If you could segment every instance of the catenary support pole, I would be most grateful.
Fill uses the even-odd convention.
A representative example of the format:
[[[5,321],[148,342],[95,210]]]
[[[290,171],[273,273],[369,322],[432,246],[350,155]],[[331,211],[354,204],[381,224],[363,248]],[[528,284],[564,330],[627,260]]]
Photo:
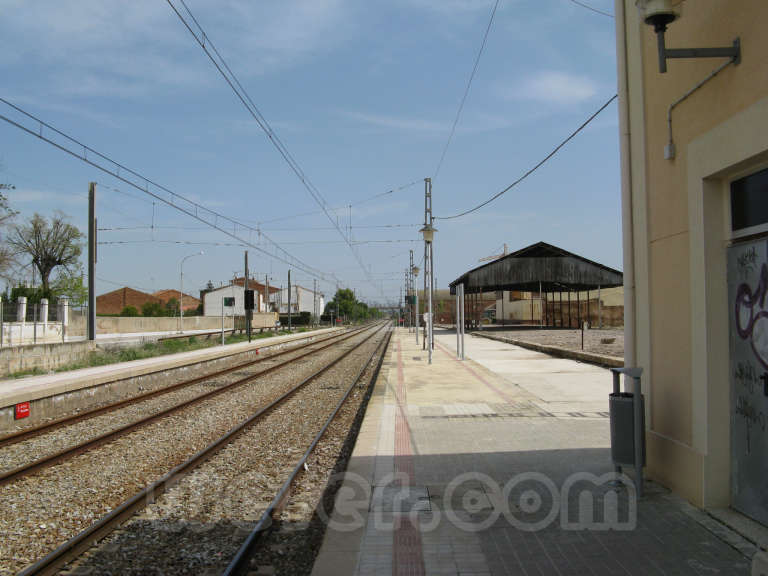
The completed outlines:
[[[95,270],[97,259],[97,241],[96,236],[97,232],[95,212],[95,203],[96,183],[92,181],[89,185],[88,208],[88,316],[88,323],[87,328],[88,340],[95,340],[96,334],[96,321],[95,274]]]
[[[291,271],[289,268],[288,273],[288,307],[287,305],[288,311],[288,331],[290,335],[292,326],[291,325],[291,303],[292,297],[291,290],[292,292],[291,281]]]
[[[252,325],[252,314],[253,310],[249,308],[245,310],[246,330],[249,344],[251,342],[252,330],[251,323]],[[248,256],[248,252],[249,251],[245,250],[244,257],[244,272],[245,270],[244,289],[246,293],[249,288],[249,277]]]

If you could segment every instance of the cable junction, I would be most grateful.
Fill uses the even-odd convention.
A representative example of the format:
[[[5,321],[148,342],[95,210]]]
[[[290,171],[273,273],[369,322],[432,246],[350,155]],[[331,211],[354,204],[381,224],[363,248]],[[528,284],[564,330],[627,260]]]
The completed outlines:
[[[308,177],[257,107],[238,79],[187,5],[184,0],[180,0],[181,5],[192,22],[188,21],[172,0],[166,0],[169,5],[222,76],[240,101],[262,130],[306,189],[347,244],[366,276],[370,276],[370,272],[355,249],[349,234],[345,233],[336,220],[330,213],[330,208],[321,193]],[[375,287],[371,277],[371,285]]]
[[[99,170],[119,180],[141,192],[213,228],[269,257],[301,270],[313,277],[336,286],[342,283],[334,274],[327,274],[310,266],[288,252],[263,232],[258,229],[212,210],[179,194],[133,170],[88,146],[8,101],[0,96],[0,102],[22,115],[15,120],[4,114],[0,114],[0,119]],[[270,252],[261,246],[253,243],[251,237],[254,233],[271,244],[275,253]],[[241,236],[241,232],[249,232],[249,238]]]

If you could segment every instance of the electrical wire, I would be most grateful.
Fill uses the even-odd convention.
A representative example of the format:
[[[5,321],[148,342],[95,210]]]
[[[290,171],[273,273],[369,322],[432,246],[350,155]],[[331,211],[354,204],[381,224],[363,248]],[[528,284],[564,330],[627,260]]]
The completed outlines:
[[[579,0],[568,0],[575,4],[593,12],[610,18],[614,18],[614,15],[608,12],[603,11],[587,4]]]
[[[211,246],[228,246],[247,247],[249,244],[241,243],[209,242],[188,241],[184,240],[156,239],[142,239],[138,240],[104,241],[97,242],[98,245],[120,245],[143,244],[153,243],[168,244],[190,245]],[[373,240],[352,240],[353,244],[357,245],[374,244],[407,243],[418,243],[422,241],[418,239],[375,239]],[[347,243],[343,240],[330,240],[322,241],[312,240],[310,241],[293,241],[281,242],[285,245],[306,245],[329,244],[342,244]]]
[[[0,101],[23,116],[18,121],[0,113],[0,119],[99,170],[125,183],[139,191],[251,247],[267,256],[281,261],[290,266],[294,266],[317,278],[330,284],[337,284],[341,282],[331,273],[327,274],[310,266],[288,252],[264,233],[239,221],[209,209],[201,204],[177,193],[99,152],[19,107],[0,97]],[[258,233],[259,239],[264,238],[275,248],[275,254],[271,253],[264,248],[238,236],[238,227],[251,233]],[[34,128],[23,124],[24,119],[31,120],[35,123]],[[45,128],[55,134],[49,137],[45,132]],[[167,198],[161,194],[168,194]]]
[[[441,220],[449,220],[458,218],[469,214],[476,211],[492,202],[522,182],[542,166],[553,157],[571,140],[585,128],[619,96],[615,94],[607,101],[595,112],[574,131],[554,148],[550,153],[511,184],[485,201],[467,210],[451,216],[438,216],[434,219]]]
[[[444,161],[448,149],[453,137],[462,111],[464,106],[474,78],[477,71],[480,60],[485,48],[489,34],[500,0],[496,0],[492,9],[489,21],[482,40],[481,46],[476,57],[472,71],[468,81],[453,122],[452,127],[442,153],[436,169],[434,173],[433,180],[437,178]]]
[[[347,244],[364,273],[368,276],[368,269],[354,248],[349,235],[344,232],[336,220],[331,215],[325,199],[303,170],[262,114],[196,18],[189,8],[184,0],[180,0],[180,4],[191,19],[198,31],[197,34],[192,26],[176,6],[172,0],[165,0],[202,49],[249,113],[265,133],[270,141],[306,189]]]

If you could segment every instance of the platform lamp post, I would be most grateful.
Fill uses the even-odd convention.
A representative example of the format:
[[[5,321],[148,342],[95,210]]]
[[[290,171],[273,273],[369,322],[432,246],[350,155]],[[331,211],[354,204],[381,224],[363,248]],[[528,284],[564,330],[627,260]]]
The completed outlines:
[[[432,246],[435,230],[431,223],[432,217],[428,222],[420,231],[423,236],[425,244],[427,260],[425,263],[425,273],[427,281],[428,313],[428,320],[426,324],[428,347],[428,363],[432,364],[432,355],[434,343],[433,336],[432,290],[434,274],[433,257],[433,251]]]
[[[183,265],[185,260],[192,257],[197,256],[204,255],[204,253],[201,249],[201,251],[188,255],[181,259],[180,264],[180,278],[179,301],[179,333],[183,333]]]
[[[420,269],[418,266],[412,266],[413,281],[414,303],[415,334],[416,339],[416,343],[418,346],[419,338],[419,330],[420,326],[419,313],[418,287],[416,282]]]

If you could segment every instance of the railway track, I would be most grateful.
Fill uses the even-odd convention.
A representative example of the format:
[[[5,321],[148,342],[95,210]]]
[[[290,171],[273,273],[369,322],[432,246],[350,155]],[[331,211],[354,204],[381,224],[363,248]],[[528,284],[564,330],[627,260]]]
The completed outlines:
[[[288,365],[353,337],[366,328],[362,328],[290,348],[201,376],[185,380],[176,384],[53,422],[6,437],[0,443],[0,486],[44,468],[63,461],[182,409],[250,383]],[[90,420],[110,413],[109,419],[104,418],[103,426],[74,428],[75,424]],[[143,403],[141,410],[135,410],[120,418],[113,412],[131,407]],[[238,376],[233,380],[221,383],[212,389],[209,388],[217,379],[227,375]],[[31,457],[47,449],[49,453],[39,457]],[[61,433],[62,428],[73,427],[67,434]],[[39,438],[37,442],[24,442],[32,438]],[[5,447],[17,445],[12,451]],[[50,438],[55,432],[57,437]],[[258,371],[251,371],[254,366]],[[172,398],[167,396],[176,393]],[[264,364],[264,369],[258,370]]]
[[[383,326],[376,326],[351,335],[347,339],[357,337],[354,341],[340,344],[345,350],[339,355],[324,360],[321,368],[317,369],[313,366],[309,374],[304,369],[300,383],[295,386],[295,372],[293,384],[283,388],[278,397],[273,397],[279,390],[274,388],[272,396],[264,391],[258,395],[260,408],[253,410],[253,401],[249,409],[245,407],[237,414],[249,413],[248,418],[228,418],[230,424],[233,419],[239,423],[232,427],[225,428],[220,422],[217,428],[226,432],[212,442],[197,442],[198,449],[194,454],[163,475],[160,479],[145,483],[138,478],[125,482],[128,488],[144,488],[132,495],[129,489],[117,490],[106,499],[108,503],[100,508],[107,514],[96,522],[83,522],[82,517],[90,514],[89,521],[97,517],[93,509],[99,510],[99,506],[92,506],[90,511],[77,509],[81,504],[89,499],[88,493],[99,494],[98,486],[102,486],[105,480],[109,482],[109,475],[104,479],[85,477],[80,488],[85,494],[74,499],[71,504],[65,500],[67,516],[79,515],[81,525],[86,524],[86,529],[62,545],[60,540],[52,543],[57,544],[56,550],[24,571],[25,574],[43,574],[56,573],[60,566],[89,547],[91,543],[109,533],[115,526],[129,517],[137,510],[154,500],[170,486],[176,485],[184,476],[213,457],[216,453],[235,441],[242,434],[251,428],[258,427],[260,421],[266,419],[267,415],[279,412],[281,404],[289,403],[305,387],[313,389],[317,388],[316,381],[323,375],[351,355],[359,354],[360,349],[380,332]],[[14,512],[19,508],[30,508],[20,511],[32,513],[36,507],[20,505],[34,500],[35,495],[48,494],[48,503],[59,498],[67,498],[64,494],[49,494],[62,486],[62,476],[67,477],[63,482],[64,486],[72,482],[72,474],[76,475],[80,468],[73,463],[85,459],[97,464],[99,460],[110,462],[110,456],[97,454],[108,450],[100,449],[88,453],[64,466],[57,466],[39,475],[19,479],[5,489],[16,494],[5,494],[0,489],[0,497]],[[19,547],[9,544],[6,550],[0,550],[0,557],[7,553],[16,554],[10,565],[0,566],[0,573],[9,574],[35,558],[31,557],[19,557]],[[9,535],[9,541],[19,542],[19,535],[25,531],[9,527],[9,518],[1,518],[0,531]],[[146,429],[130,436],[145,436],[136,440],[139,445],[148,439],[157,438],[160,445],[160,429],[155,437],[151,431]],[[134,446],[123,437],[110,444],[109,449],[115,444],[114,454],[120,454],[121,449]],[[193,426],[184,430],[185,435],[198,433],[194,418],[187,418],[186,424]],[[50,522],[50,513],[47,519],[25,517],[26,525],[34,525],[43,520]],[[173,423],[162,423],[166,432],[177,430]],[[209,423],[210,413],[199,417],[201,425]],[[167,472],[173,462],[163,461],[161,453],[159,457]],[[37,506],[37,510],[45,511],[47,502]],[[38,550],[48,541],[44,534]],[[46,523],[39,524],[45,533]],[[41,530],[31,530],[35,536]],[[321,396],[329,394],[325,389]],[[138,459],[148,458],[145,454]],[[252,386],[245,389],[252,392]],[[28,532],[23,538],[29,538]],[[55,546],[49,545],[49,550]]]
[[[275,347],[279,350],[266,356],[265,356],[222,369],[210,372],[195,378],[183,380],[174,384],[123,399],[88,410],[53,420],[9,434],[0,437],[0,449],[38,435],[47,432],[81,421],[114,411],[121,408],[159,396],[190,385],[246,368],[259,363],[339,337],[341,334],[333,334],[325,338],[315,339],[297,346],[291,346],[292,342],[274,344],[258,350],[265,350]],[[340,336],[357,331],[358,330],[346,331]]]

